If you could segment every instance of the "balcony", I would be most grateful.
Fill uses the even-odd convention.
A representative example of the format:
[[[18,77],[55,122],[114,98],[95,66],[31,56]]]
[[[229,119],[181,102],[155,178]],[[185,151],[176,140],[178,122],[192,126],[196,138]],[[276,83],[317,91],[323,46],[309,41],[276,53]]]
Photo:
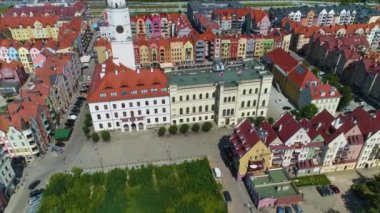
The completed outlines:
[[[32,154],[36,155],[40,153],[39,149],[37,148],[39,147],[36,147],[32,148]]]
[[[30,147],[33,148],[37,147],[37,143],[33,141],[34,142],[29,142]]]
[[[23,135],[28,136],[28,135],[32,135],[32,132],[30,128],[22,131]]]

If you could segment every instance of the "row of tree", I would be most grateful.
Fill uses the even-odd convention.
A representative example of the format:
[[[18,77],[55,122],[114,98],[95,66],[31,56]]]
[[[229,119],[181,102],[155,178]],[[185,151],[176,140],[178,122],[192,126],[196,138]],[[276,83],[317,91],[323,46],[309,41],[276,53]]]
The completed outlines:
[[[357,207],[354,211],[355,212],[372,213],[376,213],[380,212],[380,175],[376,175],[374,178],[366,179],[363,181],[359,183],[353,184],[351,187],[352,192],[360,198],[362,199],[362,202],[360,202],[364,205],[360,208]]]
[[[192,124],[191,129],[189,124],[183,124],[178,127],[177,125],[172,125],[167,129],[165,128],[167,127],[160,127],[158,131],[158,135],[160,136],[164,136],[167,130],[172,136],[178,133],[178,131],[183,134],[189,133],[190,128],[192,132],[196,133],[200,131],[201,130],[204,132],[208,132],[212,129],[212,125],[211,122],[204,122],[201,127],[198,123],[196,123]]]
[[[91,131],[90,129],[93,124],[92,119],[90,113],[86,113],[85,116],[84,125],[82,128],[83,131],[87,137],[88,138],[90,138],[94,141],[92,142],[97,142],[101,139],[100,138],[105,142],[107,142],[111,140],[111,136],[110,132],[105,130],[100,132],[100,137],[99,134],[97,132],[93,132],[91,135]]]

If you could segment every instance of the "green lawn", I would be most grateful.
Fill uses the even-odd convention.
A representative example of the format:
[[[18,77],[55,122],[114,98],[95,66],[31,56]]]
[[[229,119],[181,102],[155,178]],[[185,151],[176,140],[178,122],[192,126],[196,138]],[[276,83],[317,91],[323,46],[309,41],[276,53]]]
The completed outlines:
[[[125,212],[137,212],[141,213],[160,212],[228,212],[222,198],[219,185],[215,181],[211,173],[210,167],[207,159],[203,159],[178,165],[162,166],[163,167],[151,166],[145,167],[138,169],[115,169],[108,173],[82,174],[80,168],[73,169],[72,174],[60,173],[53,175],[45,192],[43,198],[39,213],[81,212],[85,213],[110,212],[114,213]]]
[[[293,181],[296,186],[299,187],[304,186],[321,185],[327,185],[331,184],[330,180],[324,175],[323,174],[321,175],[307,176],[295,178]]]

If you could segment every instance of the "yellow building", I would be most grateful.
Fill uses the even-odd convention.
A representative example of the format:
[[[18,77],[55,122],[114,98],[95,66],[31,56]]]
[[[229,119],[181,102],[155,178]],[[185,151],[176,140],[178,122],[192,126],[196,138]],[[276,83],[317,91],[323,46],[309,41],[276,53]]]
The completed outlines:
[[[28,40],[40,40],[49,39],[58,40],[58,36],[59,32],[58,24],[59,16],[48,16],[46,17],[5,17],[1,20],[6,24],[4,25],[10,32],[12,36],[13,40],[21,41]]]
[[[140,55],[140,62],[142,66],[145,66],[150,65],[149,54],[149,50],[147,46],[143,45],[142,46],[141,45],[139,49]]]
[[[243,37],[241,37],[238,41],[238,51],[237,49],[238,53],[237,54],[238,58],[242,58],[245,59],[246,57],[246,47],[247,39]]]
[[[254,173],[258,173],[263,172],[268,169],[271,165],[272,155],[271,151],[261,139],[258,131],[255,127],[251,125],[249,119],[245,119],[237,125],[235,129],[231,132],[229,136],[230,146],[230,156],[232,156],[232,163],[235,168],[237,172],[237,179],[241,179],[243,177],[249,172]]]
[[[110,43],[106,40],[102,38],[98,38],[95,43],[94,46],[94,50],[95,50],[98,63],[102,63],[110,57],[111,57],[112,53],[112,51]]]
[[[231,43],[230,39],[221,39],[221,48],[220,55],[222,59],[229,59],[230,57],[230,49]]]
[[[26,72],[31,73],[33,73],[34,72],[33,63],[32,59],[30,55],[29,49],[25,47],[20,47],[18,50],[19,57],[21,62],[22,63],[24,68]]]
[[[183,45],[182,52],[182,61],[185,62],[192,62],[193,60],[193,44],[189,41],[185,41],[187,42]]]

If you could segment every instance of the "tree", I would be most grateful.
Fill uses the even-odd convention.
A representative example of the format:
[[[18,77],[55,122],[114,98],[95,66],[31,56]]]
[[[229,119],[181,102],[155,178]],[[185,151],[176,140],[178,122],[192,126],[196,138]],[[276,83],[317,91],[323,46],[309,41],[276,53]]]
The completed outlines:
[[[271,117],[270,116],[267,120],[269,124],[273,124],[274,123],[274,119]]]
[[[362,212],[371,213],[380,212],[380,175],[375,175],[374,178],[365,179],[365,180],[360,183],[353,184],[351,187],[351,191],[365,202],[363,202],[362,211],[358,211],[358,212]]]
[[[298,111],[295,109],[291,110],[290,112],[294,117],[295,115],[295,119],[297,120],[300,120],[301,119],[301,115],[300,115],[299,111]]]
[[[323,77],[323,83],[330,84],[330,85],[335,87],[338,88],[340,87],[340,80],[338,76],[333,74],[325,74]]]
[[[111,137],[110,133],[108,132],[110,131],[103,130],[105,131],[101,131],[101,137],[103,141],[110,141]]]
[[[91,114],[90,113],[86,113],[85,116],[85,120],[92,120]]]
[[[84,124],[88,127],[92,126],[92,120],[90,119],[85,119]]]
[[[194,123],[192,126],[191,130],[194,132],[199,132],[200,128],[200,125],[198,123]]]
[[[248,117],[249,120],[251,124],[254,124],[255,122],[255,118],[253,117]]]
[[[255,126],[257,126],[261,125],[264,120],[265,122],[265,117],[261,116],[260,116],[256,118],[254,122]]]
[[[95,133],[92,133],[91,137],[94,142],[98,142],[100,139],[100,138],[97,132],[93,132]]]
[[[318,109],[315,104],[310,104],[308,105],[307,105],[301,108],[299,114],[300,112],[300,117],[302,118],[306,118],[310,120],[310,119],[314,117],[314,116],[318,111]]]
[[[180,130],[179,131],[184,134],[186,134],[188,132],[189,128],[190,128],[188,124],[183,124],[180,126]]]
[[[342,96],[340,100],[338,106],[338,111],[340,111],[342,110],[349,105],[349,104],[353,99],[352,95],[351,90],[348,86],[344,86],[337,89]]]
[[[173,126],[170,126],[168,130],[170,134],[175,135],[178,131],[178,127],[175,125],[171,125]]]
[[[211,130],[212,126],[211,122],[206,122],[204,123],[203,123],[202,127],[202,131],[207,132],[209,132]]]
[[[83,132],[87,135],[90,131],[89,127],[87,126],[83,126],[82,128]]]
[[[319,70],[315,67],[314,66],[311,70],[313,74],[317,77],[319,77]]]
[[[166,128],[164,127],[160,127],[158,131],[158,135],[160,136],[164,136],[166,132]]]

